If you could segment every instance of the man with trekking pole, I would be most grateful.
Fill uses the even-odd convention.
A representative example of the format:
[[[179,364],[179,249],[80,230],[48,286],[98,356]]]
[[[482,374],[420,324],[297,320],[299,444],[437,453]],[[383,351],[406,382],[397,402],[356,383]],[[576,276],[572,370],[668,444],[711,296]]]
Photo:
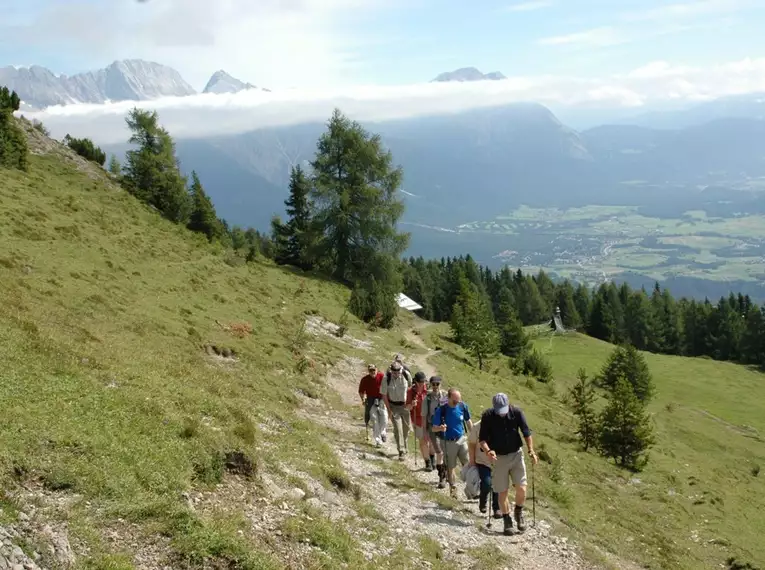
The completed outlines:
[[[382,382],[381,391],[387,409],[393,424],[395,440],[400,461],[404,461],[407,450],[407,444],[409,433],[411,429],[410,414],[406,406],[407,393],[411,383],[404,374],[402,365],[398,361],[394,361],[391,365],[389,372]]]
[[[519,532],[525,532],[526,524],[523,512],[526,498],[527,477],[523,451],[523,443],[519,430],[525,440],[532,463],[532,467],[538,463],[538,458],[534,450],[532,435],[522,410],[516,406],[510,405],[507,395],[499,392],[493,398],[493,406],[482,414],[479,436],[479,449],[485,453],[493,463],[492,485],[493,491],[498,493],[504,525],[504,535],[513,535],[513,520],[510,515],[509,492],[510,479],[515,487],[515,502],[514,517]]]

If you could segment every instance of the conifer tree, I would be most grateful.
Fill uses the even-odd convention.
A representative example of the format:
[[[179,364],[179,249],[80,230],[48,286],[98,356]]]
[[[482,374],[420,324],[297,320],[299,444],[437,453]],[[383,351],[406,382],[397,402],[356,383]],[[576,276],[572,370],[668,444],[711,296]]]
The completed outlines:
[[[654,386],[652,377],[644,358],[632,345],[615,347],[600,373],[599,380],[604,387],[613,390],[620,379],[626,380],[632,387],[637,398],[642,402],[648,402],[654,394]]]
[[[119,160],[116,155],[112,154],[108,166],[108,170],[112,175],[116,176],[120,176],[122,167]]]
[[[327,125],[327,130],[318,140],[316,157],[311,164],[313,172],[310,194],[313,206],[312,216],[318,239],[317,251],[326,266],[337,279],[353,284],[355,289],[370,287],[363,296],[365,301],[353,304],[359,310],[369,302],[383,303],[373,314],[395,311],[396,296],[400,291],[401,283],[399,259],[407,245],[409,236],[398,232],[397,223],[403,212],[404,207],[398,196],[402,178],[402,169],[393,167],[391,152],[383,149],[380,137],[366,132],[357,122],[350,120],[336,109]],[[391,270],[382,274],[378,269],[381,264]],[[374,311],[368,308],[363,311],[367,316]]]
[[[0,167],[26,170],[28,165],[28,153],[27,138],[24,132],[17,124],[13,113],[19,109],[20,100],[17,94],[3,86],[0,90]]]
[[[154,207],[166,218],[177,223],[187,223],[191,208],[191,199],[186,186],[186,179],[181,174],[175,152],[175,145],[169,133],[158,125],[158,113],[134,108],[128,115],[126,122],[132,134],[129,140],[131,144],[138,145],[137,149],[129,150],[126,154],[123,182],[128,191],[146,203]]]
[[[614,459],[620,466],[639,471],[645,463],[644,454],[655,441],[649,417],[643,405],[634,392],[632,387],[626,378],[619,377],[609,394],[608,403],[600,415],[599,430],[599,449],[604,456]]]
[[[479,369],[483,369],[484,360],[499,350],[499,336],[488,301],[479,292],[476,285],[463,279],[460,293],[452,311],[452,327],[456,342],[466,348],[478,361]]]
[[[187,227],[192,231],[203,233],[211,241],[222,238],[223,232],[223,228],[217,216],[214,206],[205,191],[196,172],[192,170],[192,182],[190,190],[192,209]]]
[[[285,202],[287,215],[289,219],[286,225],[284,263],[307,269],[311,269],[314,243],[312,237],[311,217],[309,200],[310,184],[300,165],[291,169],[289,188],[289,197]]]
[[[594,384],[588,378],[585,370],[581,367],[577,374],[577,382],[571,389],[570,393],[572,404],[573,412],[577,419],[578,426],[577,433],[585,451],[597,444],[598,436],[598,432],[597,417],[594,410],[595,392]]]
[[[517,314],[513,305],[513,300],[512,293],[507,287],[503,286],[499,292],[499,303],[496,322],[499,330],[500,340],[500,344],[499,349],[501,353],[512,358],[515,358],[527,351],[530,341]]]

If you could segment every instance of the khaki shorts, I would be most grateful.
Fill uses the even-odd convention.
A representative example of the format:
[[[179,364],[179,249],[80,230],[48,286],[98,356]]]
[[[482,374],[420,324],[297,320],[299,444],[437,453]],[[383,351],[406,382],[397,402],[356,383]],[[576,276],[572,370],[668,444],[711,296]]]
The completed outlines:
[[[463,436],[458,440],[444,440],[445,452],[447,468],[450,470],[456,468],[458,461],[464,466],[469,460],[469,455],[467,442],[467,438]]]
[[[516,452],[504,455],[498,455],[493,467],[492,480],[492,491],[498,493],[503,493],[509,490],[511,477],[513,486],[525,486],[527,483],[527,478],[523,451],[522,449]]]
[[[439,437],[438,433],[432,431],[432,429],[428,429],[427,432],[428,438],[433,448],[435,454],[440,454],[443,452],[442,445],[443,440]]]
[[[414,425],[415,437],[418,440],[422,440],[425,436],[426,435],[425,428],[421,426],[418,426]]]

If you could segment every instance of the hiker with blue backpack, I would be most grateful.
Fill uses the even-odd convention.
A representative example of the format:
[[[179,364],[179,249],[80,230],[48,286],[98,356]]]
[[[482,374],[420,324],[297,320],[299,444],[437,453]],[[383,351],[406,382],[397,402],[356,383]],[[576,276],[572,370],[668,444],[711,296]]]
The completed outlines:
[[[462,400],[461,394],[456,388],[450,388],[447,394],[448,398],[447,403],[436,410],[433,421],[434,425],[433,432],[442,432],[444,448],[446,476],[450,487],[450,495],[456,498],[455,475],[458,460],[464,467],[469,461],[469,454],[467,440],[467,431],[472,429],[472,422],[468,406]]]

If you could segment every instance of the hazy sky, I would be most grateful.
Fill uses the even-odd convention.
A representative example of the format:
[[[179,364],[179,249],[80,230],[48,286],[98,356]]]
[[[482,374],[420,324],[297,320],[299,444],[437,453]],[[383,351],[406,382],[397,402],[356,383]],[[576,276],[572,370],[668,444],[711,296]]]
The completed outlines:
[[[340,86],[354,84],[404,84],[429,80],[440,72],[473,65],[485,72],[497,70],[512,76],[571,76],[591,78],[623,74],[658,62],[701,69],[765,55],[765,0],[691,0],[672,2],[654,0],[250,0],[57,0],[0,0],[0,64],[20,65],[39,64],[67,74],[105,66],[115,59],[143,58],[174,66],[198,90],[215,70],[222,68],[240,79],[271,88]]]

